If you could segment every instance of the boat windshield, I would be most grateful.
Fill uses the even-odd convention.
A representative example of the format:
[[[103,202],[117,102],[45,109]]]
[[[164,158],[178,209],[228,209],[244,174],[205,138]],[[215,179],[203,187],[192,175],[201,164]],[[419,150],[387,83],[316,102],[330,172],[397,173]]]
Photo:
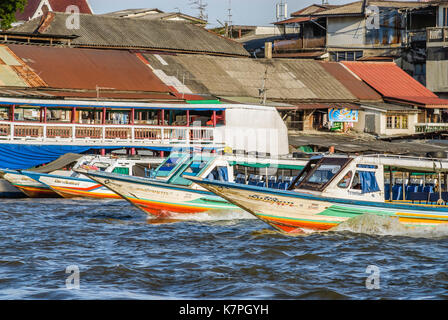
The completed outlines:
[[[195,176],[198,175],[207,164],[209,161],[210,160],[200,159],[197,160],[193,160],[188,167],[183,173],[183,174],[191,176]]]
[[[168,176],[184,162],[187,155],[183,155],[179,154],[177,155],[172,155],[168,158],[157,168],[155,173],[157,177],[166,177]]]
[[[316,190],[322,190],[341,170],[351,159],[349,158],[324,158],[312,169],[308,173],[299,184],[297,188],[301,189]]]

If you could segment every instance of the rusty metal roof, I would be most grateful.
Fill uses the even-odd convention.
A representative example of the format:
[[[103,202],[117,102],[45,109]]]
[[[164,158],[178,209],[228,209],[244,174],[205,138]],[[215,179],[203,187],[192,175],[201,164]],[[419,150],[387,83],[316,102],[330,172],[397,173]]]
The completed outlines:
[[[382,101],[382,96],[366,84],[359,78],[341,64],[336,62],[319,62],[323,68],[339,81],[356,97],[361,101]]]
[[[165,51],[205,53],[212,54],[234,56],[249,56],[249,54],[240,43],[218,35],[201,27],[191,24],[172,21],[166,21],[142,19],[131,19],[119,18],[101,15],[80,14],[80,29],[67,29],[68,14],[60,13],[55,13],[53,18],[46,20],[48,25],[40,30],[42,34],[75,35],[79,36],[70,43],[75,46],[110,48],[143,49],[149,49]],[[41,18],[36,18],[12,29],[9,31],[36,33],[41,25]]]
[[[26,45],[8,45],[7,47],[28,66],[45,82],[48,87],[70,89],[89,89],[96,90],[97,87],[110,88],[117,90],[125,90],[167,93],[171,91],[154,73],[133,54],[127,51],[53,47]]]
[[[381,94],[386,99],[401,101],[436,108],[441,107],[448,108],[448,100],[438,98],[438,96],[424,86],[392,62],[342,62],[345,66],[353,72],[369,85]]]

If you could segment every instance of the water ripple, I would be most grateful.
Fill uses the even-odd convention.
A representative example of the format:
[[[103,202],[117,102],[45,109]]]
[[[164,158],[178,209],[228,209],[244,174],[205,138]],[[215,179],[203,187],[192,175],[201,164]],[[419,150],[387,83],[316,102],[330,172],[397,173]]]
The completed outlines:
[[[429,231],[404,229],[392,223],[369,217],[343,225],[329,232],[287,236],[272,229],[249,215],[241,215],[237,212],[191,215],[177,218],[172,221],[157,222],[124,201],[94,201],[79,199],[22,199],[18,200],[3,200],[0,210],[0,299],[247,299],[314,299],[318,300],[351,299],[447,299],[448,275],[448,234],[444,227]],[[80,290],[68,290],[65,285],[70,273],[66,273],[66,267],[76,264],[80,271]],[[366,288],[366,281],[370,274],[366,268],[371,265],[379,267],[380,290]]]

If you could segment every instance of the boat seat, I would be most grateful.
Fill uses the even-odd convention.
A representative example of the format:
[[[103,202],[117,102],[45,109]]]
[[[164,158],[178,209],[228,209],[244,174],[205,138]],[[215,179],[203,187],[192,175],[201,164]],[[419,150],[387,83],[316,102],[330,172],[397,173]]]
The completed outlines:
[[[419,201],[420,204],[422,201],[427,202],[429,198],[429,193],[425,192],[413,192],[409,194],[409,200],[413,201],[411,202],[418,201]]]
[[[238,174],[235,181],[236,183],[245,184],[246,182],[246,176],[243,174]]]
[[[438,199],[439,201],[440,196],[438,192],[434,192],[429,194],[429,202],[432,203],[437,203]],[[448,192],[442,192],[441,194],[441,198],[444,202],[444,203],[448,202]]]
[[[426,185],[428,186],[423,187],[423,192],[432,193],[434,189],[434,187],[429,185],[430,186]]]
[[[407,186],[406,189],[406,200],[410,200],[409,197],[410,194],[414,192],[417,192],[418,189],[416,185],[415,186],[411,185],[412,186]]]
[[[394,185],[392,188],[392,200],[401,200],[403,199],[402,186],[400,185]]]
[[[384,193],[385,196],[385,200],[390,200],[390,184],[385,184]]]
[[[267,184],[263,181],[259,181],[256,185],[258,187],[265,187],[266,185]]]

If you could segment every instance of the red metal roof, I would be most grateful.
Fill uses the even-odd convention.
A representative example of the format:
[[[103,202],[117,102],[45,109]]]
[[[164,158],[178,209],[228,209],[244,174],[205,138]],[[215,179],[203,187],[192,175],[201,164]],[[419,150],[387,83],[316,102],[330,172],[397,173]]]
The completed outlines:
[[[58,12],[66,12],[66,8],[69,6],[74,5],[78,7],[80,11],[80,13],[91,14],[93,13],[89,5],[87,0],[49,0],[52,10]]]
[[[365,82],[381,94],[385,98],[389,98],[397,100],[401,100],[412,103],[424,105],[435,105],[448,107],[448,100],[438,98],[438,96],[424,86],[392,62],[341,62],[348,68],[358,76]]]
[[[67,89],[85,89],[96,90],[97,86],[116,90],[129,91],[143,91],[155,93],[167,93],[172,92],[142,61],[133,54],[127,51],[117,50],[107,50],[51,47],[24,45],[8,45],[9,49],[32,69],[49,87]]]
[[[382,101],[382,96],[354,75],[347,69],[341,64],[336,62],[319,62],[324,69],[328,72],[340,82],[357,98],[362,101]]]
[[[49,0],[50,5],[52,10],[58,12],[66,12],[66,8],[71,5],[75,5],[80,9],[80,13],[93,14],[87,0]],[[42,0],[28,0],[27,4],[23,12],[16,12],[16,19],[19,21],[27,21],[32,18],[39,6]]]

